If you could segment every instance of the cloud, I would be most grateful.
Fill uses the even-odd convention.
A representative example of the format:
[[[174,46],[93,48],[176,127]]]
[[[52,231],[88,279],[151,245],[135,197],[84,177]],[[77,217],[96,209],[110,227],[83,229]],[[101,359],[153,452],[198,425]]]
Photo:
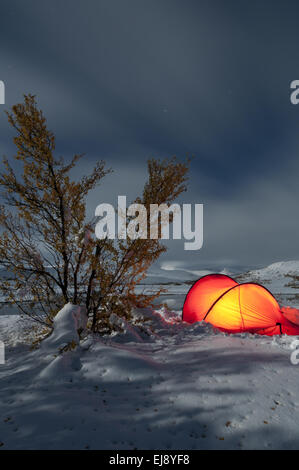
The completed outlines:
[[[0,60],[0,79],[6,83],[7,107],[21,100],[24,92],[37,94],[39,103],[57,137],[58,154],[86,153],[84,169],[97,159],[103,158],[118,171],[104,187],[109,200],[118,191],[132,192],[142,185],[147,157],[195,154],[186,202],[204,202],[206,234],[203,247],[195,258],[198,263],[225,260],[248,263],[270,262],[278,257],[296,257],[298,229],[295,216],[298,193],[295,180],[298,143],[299,107],[291,106],[289,98],[289,82],[298,78],[296,61],[298,37],[297,16],[299,7],[297,2],[271,2],[271,15],[268,2],[252,1],[186,1],[172,0],[158,1],[122,0],[82,1],[56,0],[39,2],[11,0],[1,3],[1,15],[4,19],[0,33],[2,48]],[[0,132],[3,151],[12,154],[11,133],[1,106]],[[192,260],[179,244],[174,243],[167,256],[172,256],[172,250],[180,257]],[[271,209],[271,201],[276,201],[276,210]],[[277,228],[277,217],[283,224]]]

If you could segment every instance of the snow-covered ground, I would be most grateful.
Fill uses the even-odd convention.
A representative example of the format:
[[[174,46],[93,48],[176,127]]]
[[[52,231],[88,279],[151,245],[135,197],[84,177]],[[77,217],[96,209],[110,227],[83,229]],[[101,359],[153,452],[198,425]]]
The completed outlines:
[[[217,332],[207,324],[188,325],[181,322],[181,307],[190,283],[184,283],[202,274],[174,269],[163,269],[156,272],[157,285],[163,277],[172,289],[163,299],[168,301],[169,311],[145,312],[150,321],[144,331],[126,326],[126,333],[108,338],[86,337],[76,349],[59,354],[59,340],[62,345],[66,337],[47,339],[39,349],[30,350],[30,342],[38,333],[28,321],[15,315],[0,315],[0,339],[6,343],[6,365],[0,365],[0,449],[7,449],[192,449],[299,449],[299,366],[291,365],[290,358],[292,337],[267,337],[248,335],[227,335]],[[296,296],[299,292],[293,276],[299,275],[299,261],[276,264],[241,276],[243,281],[252,280],[265,283],[285,305],[299,305]]]

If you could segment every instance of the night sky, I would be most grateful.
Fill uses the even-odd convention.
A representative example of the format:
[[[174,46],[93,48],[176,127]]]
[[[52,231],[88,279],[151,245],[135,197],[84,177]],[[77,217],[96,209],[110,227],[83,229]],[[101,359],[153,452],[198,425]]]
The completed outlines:
[[[242,266],[261,266],[277,261],[299,258],[299,107],[290,103],[290,82],[299,78],[299,1],[123,0],[0,0],[0,78],[6,84],[6,104],[0,107],[1,154],[13,155],[12,134],[3,110],[22,100],[23,93],[35,94],[57,138],[57,154],[69,159],[73,153],[86,153],[77,174],[90,170],[97,159],[104,159],[115,171],[88,200],[88,212],[93,215],[96,206],[102,202],[116,204],[118,194],[133,199],[141,191],[146,175],[147,158],[193,155],[188,192],[181,197],[180,203],[204,203],[204,247],[197,252],[183,251],[183,241],[169,241],[169,250],[161,261],[179,261],[187,267],[219,269]]]

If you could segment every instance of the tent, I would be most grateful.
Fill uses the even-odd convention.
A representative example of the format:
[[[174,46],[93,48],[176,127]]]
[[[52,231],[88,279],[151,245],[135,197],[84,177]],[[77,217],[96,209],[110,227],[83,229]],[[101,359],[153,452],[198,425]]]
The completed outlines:
[[[222,331],[230,333],[247,332],[256,333],[270,336],[280,334],[299,335],[299,324],[294,323],[299,319],[299,311],[295,309],[281,308],[276,300],[269,290],[257,283],[253,282],[248,282],[240,284],[230,277],[222,274],[211,274],[204,276],[194,283],[187,294],[183,308],[183,320],[189,323],[193,323],[199,321],[206,321]]]

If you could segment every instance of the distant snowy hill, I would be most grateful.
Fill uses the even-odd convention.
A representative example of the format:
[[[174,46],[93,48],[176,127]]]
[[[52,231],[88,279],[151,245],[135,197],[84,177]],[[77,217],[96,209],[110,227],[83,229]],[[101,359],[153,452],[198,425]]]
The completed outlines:
[[[172,261],[168,263],[164,262],[160,266],[156,266],[152,268],[148,271],[147,277],[145,283],[149,284],[176,283],[185,283],[190,284],[190,281],[193,282],[205,275],[213,273],[214,271],[206,269],[189,269],[184,266],[181,266],[179,262]],[[224,274],[229,274],[228,270],[221,270],[220,272]]]
[[[249,281],[257,282],[262,284],[275,294],[297,294],[299,287],[299,260],[294,260],[290,261],[282,261],[274,263],[264,268],[250,271],[237,277],[238,282],[251,282]]]
[[[239,282],[257,282],[265,286],[274,294],[294,295],[298,296],[299,286],[299,260],[283,261],[274,263],[264,268],[244,272],[236,275],[227,270],[223,269],[220,273],[230,275]],[[219,272],[205,269],[190,269],[180,266],[179,262],[173,261],[169,263],[162,263],[161,266],[155,266],[149,270],[147,277],[143,283],[143,287],[145,285],[155,291],[159,286],[167,289],[168,293],[177,294],[187,293],[191,284],[204,275]]]
[[[189,270],[182,268],[170,268],[161,266],[163,267],[157,268],[153,268],[149,271],[145,282],[148,284],[176,283],[183,283],[191,281],[194,281],[199,278],[206,274],[208,274],[212,271],[203,270],[195,271]]]
[[[183,304],[185,296],[192,284],[198,279],[205,275],[218,272],[229,275],[241,283],[246,282],[256,282],[262,284],[274,294],[281,305],[286,305],[291,302],[293,306],[299,307],[299,260],[293,260],[291,261],[282,261],[274,263],[261,269],[250,270],[239,274],[231,273],[229,270],[215,271],[204,269],[188,269],[177,262],[173,261],[168,263],[163,263],[150,269],[145,280],[138,290],[144,290],[149,293],[160,288],[166,289],[167,293],[163,295],[163,300],[172,308],[179,309]]]

